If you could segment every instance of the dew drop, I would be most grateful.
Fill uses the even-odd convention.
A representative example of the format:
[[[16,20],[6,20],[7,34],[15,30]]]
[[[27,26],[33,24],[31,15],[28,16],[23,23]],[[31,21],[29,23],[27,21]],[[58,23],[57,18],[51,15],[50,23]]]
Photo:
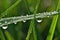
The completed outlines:
[[[55,11],[53,12],[52,13],[52,14],[56,14],[56,11]]]
[[[45,15],[46,15],[45,11],[44,14]]]
[[[13,23],[16,24],[17,24],[17,22]]]
[[[1,24],[1,23],[0,22],[0,24]]]
[[[4,22],[7,23],[7,21]]]
[[[37,13],[40,14],[42,13]]]
[[[42,22],[42,20],[37,20],[38,23]]]
[[[24,20],[23,22],[25,23],[27,21]]]
[[[29,14],[25,15],[28,16],[28,15]]]
[[[50,17],[48,16],[47,16],[48,18]]]
[[[7,26],[3,26],[2,29],[7,29],[9,27]]]
[[[23,17],[23,16],[24,15],[20,16]]]
[[[33,7],[29,7],[30,11],[33,12],[34,10],[34,8]]]

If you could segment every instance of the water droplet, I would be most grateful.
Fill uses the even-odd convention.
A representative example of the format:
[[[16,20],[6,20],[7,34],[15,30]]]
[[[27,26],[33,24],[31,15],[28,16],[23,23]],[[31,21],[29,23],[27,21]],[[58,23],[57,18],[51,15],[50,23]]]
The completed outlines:
[[[7,21],[4,22],[7,23]]]
[[[42,22],[42,20],[37,20],[38,23]]]
[[[9,27],[7,26],[3,26],[2,29],[7,29]]]
[[[42,13],[39,13],[35,15],[40,15]]]
[[[13,23],[16,24],[17,24],[17,22]]]
[[[21,17],[23,17],[22,15]]]
[[[55,11],[53,12],[52,13],[52,14],[56,14],[58,12]]]
[[[42,13],[37,13],[40,14]]]
[[[0,22],[0,24],[1,24],[1,23]]]
[[[29,7],[30,11],[33,12],[34,10],[34,8],[33,7]]]
[[[25,15],[28,16],[28,15],[29,14]]]
[[[22,22],[27,22],[25,20]]]
[[[47,16],[48,18],[50,17],[48,16]]]
[[[45,15],[46,15],[46,12],[42,13]]]

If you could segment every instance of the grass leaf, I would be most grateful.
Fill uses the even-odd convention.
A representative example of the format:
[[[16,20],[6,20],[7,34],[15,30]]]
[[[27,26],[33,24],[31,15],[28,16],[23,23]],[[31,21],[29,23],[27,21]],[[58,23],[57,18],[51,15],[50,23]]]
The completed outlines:
[[[58,18],[59,15],[55,15],[53,18],[52,22],[48,35],[46,40],[52,40],[54,35],[55,30]],[[58,11],[60,8],[60,0],[58,2],[58,3],[56,11]]]

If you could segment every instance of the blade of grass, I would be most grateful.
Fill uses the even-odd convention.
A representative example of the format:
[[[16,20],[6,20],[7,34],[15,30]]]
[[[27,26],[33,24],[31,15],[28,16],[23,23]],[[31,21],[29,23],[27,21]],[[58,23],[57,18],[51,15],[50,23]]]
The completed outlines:
[[[3,0],[3,6],[5,9],[9,7],[10,5],[10,0]]]
[[[2,4],[3,3],[4,4],[4,8],[7,8],[9,5],[9,0],[4,0],[6,1],[3,0]],[[0,27],[0,32],[1,40],[6,40],[4,35]]]
[[[24,1],[28,14],[30,14],[29,6],[27,0],[24,0]]]
[[[28,33],[26,39],[27,40],[31,39],[30,38],[30,36],[32,32],[32,27],[34,24],[33,20],[32,20],[29,27]]]
[[[52,40],[53,38],[54,33],[56,26],[57,21],[58,17],[58,15],[56,15],[56,17],[55,15],[53,19],[55,19],[51,22],[53,22],[51,25],[48,35],[46,40]]]
[[[29,40],[30,35],[32,31],[32,25],[31,24],[33,24],[32,20],[29,28],[28,33],[26,39],[27,40]],[[29,6],[27,0],[24,0],[24,1],[28,14],[30,14]]]
[[[28,32],[26,39],[27,40],[29,40],[30,35],[32,31],[32,26],[33,22],[31,20],[30,26]],[[24,1],[28,14],[30,14],[29,6],[27,0],[24,0]]]
[[[1,12],[0,18],[1,18],[8,14],[9,11],[18,5],[21,1],[22,0],[17,0],[14,4],[7,9],[2,13]]]
[[[1,40],[5,40],[4,34],[3,33],[0,27],[0,34]]]
[[[7,40],[14,40],[14,39],[11,34],[7,31],[4,32],[6,37],[7,37]]]
[[[36,5],[35,9],[33,13],[34,13],[34,18],[31,22],[28,32],[26,39],[27,40],[29,40],[29,38],[33,30],[33,32],[34,40],[37,40],[37,34],[36,36],[35,26],[34,28],[35,24],[34,23],[36,22],[34,22],[36,18],[35,17],[40,3],[40,0],[39,1]]]
[[[34,22],[33,29],[33,34],[34,40],[37,40],[36,30],[34,29],[36,29],[35,26],[36,25],[35,22],[36,18],[36,14],[38,10],[40,2],[40,0],[39,0],[37,4],[36,5],[35,9],[34,10],[34,20],[33,18]]]
[[[58,18],[58,15],[55,15],[53,18],[52,22],[48,35],[46,40],[52,40],[54,35],[54,33],[56,26]],[[58,2],[58,3],[56,11],[58,11],[59,8],[60,10],[60,0]]]

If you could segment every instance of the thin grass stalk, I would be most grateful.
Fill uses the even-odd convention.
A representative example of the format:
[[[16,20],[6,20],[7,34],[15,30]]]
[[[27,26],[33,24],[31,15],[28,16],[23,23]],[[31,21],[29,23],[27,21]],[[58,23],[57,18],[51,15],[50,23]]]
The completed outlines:
[[[0,34],[1,40],[5,40],[5,37],[0,27]]]
[[[17,0],[14,4],[7,9],[2,13],[1,12],[0,18],[1,18],[8,14],[8,12],[17,6],[21,1],[22,0]]]
[[[28,32],[26,39],[27,40],[31,39],[30,38],[30,36],[32,32],[32,28],[34,24],[34,23],[35,22],[31,21]]]
[[[26,39],[27,40],[31,39],[30,38],[30,36],[32,32],[32,26],[33,22],[31,21],[28,31],[28,33]],[[26,6],[28,13],[29,15],[30,13],[29,6],[27,0],[24,0],[24,2]]]
[[[34,23],[35,19],[35,16],[37,12],[40,2],[40,0],[37,4],[33,13],[34,13],[34,18],[31,22],[28,32],[28,34],[26,38],[26,40],[29,40],[29,38],[33,30],[33,32],[34,40],[37,40],[37,36],[35,30],[35,26],[34,28],[35,24],[34,25],[35,21]]]
[[[2,4],[3,2],[4,6],[5,10],[9,5],[9,0],[4,0],[6,1],[3,0]],[[1,28],[0,27],[0,32],[1,40],[6,40],[3,32]],[[1,16],[0,15],[0,17],[1,17]]]
[[[58,18],[59,15],[55,15],[53,18],[52,22],[48,35],[46,40],[52,40],[54,35],[55,30]],[[58,11],[60,8],[60,0],[58,2],[58,3],[56,11]]]
[[[35,23],[36,19],[36,14],[38,10],[40,2],[40,0],[37,2],[37,3],[33,13],[34,13],[34,20],[33,18],[34,22],[33,29],[33,34],[34,40],[37,40],[36,28],[35,24],[36,25]]]
[[[34,21],[31,21],[30,28],[29,26],[28,34],[26,38],[26,40],[29,40],[30,35],[32,32],[32,28],[33,30],[33,32],[34,40],[37,40],[37,36],[35,30],[34,24],[35,18],[35,16],[37,12],[40,2],[40,0],[37,4],[33,13],[34,13],[34,20],[33,18]],[[33,26],[34,27],[31,26],[32,24]]]
[[[25,5],[27,10],[27,14],[30,14],[29,6],[27,0],[24,0]]]
[[[6,38],[7,36],[7,40],[14,40],[13,36],[6,30],[5,33],[4,31]]]

